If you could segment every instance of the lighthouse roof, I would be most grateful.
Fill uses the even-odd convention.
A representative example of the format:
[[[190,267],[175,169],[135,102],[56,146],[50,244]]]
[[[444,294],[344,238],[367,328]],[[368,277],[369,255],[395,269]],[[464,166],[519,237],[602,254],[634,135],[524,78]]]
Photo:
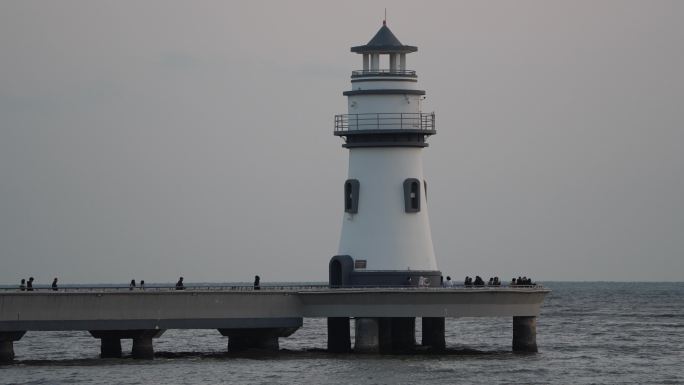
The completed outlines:
[[[385,21],[383,21],[383,25],[371,40],[365,45],[352,47],[350,51],[357,53],[402,53],[417,52],[417,47],[413,46],[403,45],[387,26]]]

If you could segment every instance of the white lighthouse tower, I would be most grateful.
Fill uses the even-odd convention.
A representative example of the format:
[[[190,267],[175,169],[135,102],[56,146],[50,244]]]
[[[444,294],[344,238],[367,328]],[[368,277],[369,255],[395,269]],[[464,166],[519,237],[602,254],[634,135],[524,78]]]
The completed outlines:
[[[335,135],[345,139],[344,147],[349,149],[349,163],[348,178],[344,184],[344,207],[343,222],[338,252],[330,261],[330,285],[348,286],[417,285],[421,283],[433,286],[440,284],[441,273],[438,269],[432,242],[427,203],[427,185],[422,168],[422,150],[428,146],[425,139],[435,134],[434,113],[423,113],[420,105],[426,91],[418,89],[416,72],[407,68],[406,55],[417,51],[417,47],[402,44],[383,21],[382,27],[366,45],[352,47],[351,51],[363,56],[363,69],[351,72],[352,89],[343,93],[348,99],[348,113],[335,116]]]

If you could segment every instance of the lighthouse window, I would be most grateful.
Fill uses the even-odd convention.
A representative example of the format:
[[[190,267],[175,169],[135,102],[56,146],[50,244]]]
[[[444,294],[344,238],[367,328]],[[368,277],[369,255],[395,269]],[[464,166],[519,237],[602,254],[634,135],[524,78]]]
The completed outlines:
[[[425,180],[423,180],[424,191],[426,196],[426,202],[428,197],[427,186],[427,181]]]
[[[355,179],[350,179],[345,182],[344,189],[344,202],[345,212],[350,213],[358,213],[359,185],[359,181]]]
[[[404,181],[405,210],[405,212],[409,213],[420,212],[420,180],[413,178],[409,178]]]

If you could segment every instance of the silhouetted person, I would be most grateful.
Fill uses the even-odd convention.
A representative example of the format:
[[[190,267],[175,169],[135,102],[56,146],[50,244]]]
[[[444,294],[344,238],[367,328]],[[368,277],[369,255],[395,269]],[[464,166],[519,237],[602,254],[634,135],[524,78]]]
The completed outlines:
[[[26,289],[26,281],[25,279],[21,279],[21,281],[19,287],[20,291],[25,291]]]
[[[447,276],[445,281],[444,284],[445,287],[453,287],[453,281],[452,281],[450,276]]]
[[[521,285],[523,284],[522,279],[520,276],[516,279],[516,285]]]
[[[408,286],[412,286],[412,278],[410,275],[408,278],[407,276],[406,285]]]
[[[464,285],[467,286],[470,284],[470,277],[468,276],[466,276],[464,281]]]
[[[494,281],[492,277],[490,277],[488,283],[489,286],[493,286],[494,285]]]
[[[136,286],[136,284],[135,279],[132,279],[129,285],[129,290],[133,291]]]
[[[179,277],[179,279],[175,286],[176,290],[184,290],[185,288],[183,282],[183,277]]]
[[[26,290],[29,291],[33,291],[33,284],[34,278],[32,277],[30,277],[26,285]]]
[[[58,284],[57,286],[58,278],[54,278],[54,279],[51,286],[53,291],[57,291],[58,289]]]
[[[140,282],[140,289],[143,290],[145,289],[145,282],[146,281],[142,280]]]
[[[255,275],[253,287],[254,290],[260,290],[260,277],[257,275]]]
[[[496,286],[500,286],[501,284],[500,279],[499,281],[499,277],[494,277],[494,285]]]

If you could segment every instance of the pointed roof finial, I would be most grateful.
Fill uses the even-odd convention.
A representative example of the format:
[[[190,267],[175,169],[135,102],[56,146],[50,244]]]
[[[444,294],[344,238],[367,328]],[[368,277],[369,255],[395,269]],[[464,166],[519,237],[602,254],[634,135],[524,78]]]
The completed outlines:
[[[387,10],[385,7],[384,12],[383,26],[386,26],[387,14]]]

